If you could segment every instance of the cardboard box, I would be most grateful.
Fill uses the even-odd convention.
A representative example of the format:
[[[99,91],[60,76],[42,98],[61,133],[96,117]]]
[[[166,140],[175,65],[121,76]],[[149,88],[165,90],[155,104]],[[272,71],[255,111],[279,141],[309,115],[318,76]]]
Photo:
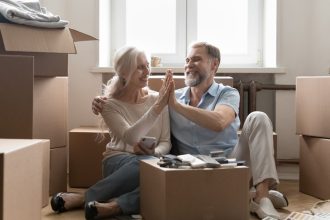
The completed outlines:
[[[1,70],[0,79],[0,101],[3,105],[0,109],[0,138],[50,139],[51,148],[60,147],[66,145],[67,133],[67,119],[68,97],[68,77],[33,77],[33,57],[15,56],[0,56],[0,67],[6,66],[6,71]]]
[[[43,148],[43,160],[42,165],[43,163],[42,178],[42,207],[44,207],[48,205],[49,203],[49,193],[50,175],[50,147],[48,144],[47,146]]]
[[[20,219],[31,220],[41,219],[42,194],[43,192],[42,186],[43,160],[43,150],[47,148],[49,149],[49,140],[0,139],[0,176],[1,180],[0,197],[0,220],[16,220]]]
[[[299,188],[300,192],[316,197],[323,200],[330,199],[330,162],[329,158],[330,152],[330,139],[317,138],[313,137],[304,136],[300,136],[300,169]]]
[[[67,150],[66,146],[62,146],[64,147],[54,148],[50,150],[50,166],[49,195],[53,195],[58,192],[66,192],[67,190]]]
[[[162,78],[158,76],[150,76],[149,78],[148,85],[150,89],[157,91],[161,88],[162,82]],[[219,83],[223,83],[225,85],[233,86],[233,78],[231,77],[225,76],[217,77],[217,76],[213,79],[215,79],[215,81]],[[185,87],[185,85],[184,81],[185,77],[183,76],[175,76],[177,75],[173,76],[175,83],[176,90],[177,89]]]
[[[0,55],[17,55],[32,56],[34,59],[34,76],[68,76],[68,54],[75,54],[76,50],[74,42],[82,41],[97,40],[93,37],[69,28],[57,29],[38,28],[29,26],[16,24],[0,23]]]
[[[141,160],[140,167],[140,196],[141,214],[145,220],[180,220],[185,219],[194,220],[209,219],[207,220],[230,219],[235,219],[244,220],[249,219],[249,168],[245,167],[233,168],[227,169],[223,168],[213,169],[177,169],[161,168],[156,164],[159,159]]]
[[[313,77],[297,77],[296,80],[296,130],[297,134],[326,138],[330,138],[330,104],[329,100],[330,92],[330,76],[315,76]]]
[[[110,140],[108,130],[103,131],[96,127],[81,127],[73,129],[69,132],[69,183],[70,187],[87,188],[93,185],[98,181],[102,179],[102,162],[103,156],[102,154],[105,150],[106,145]],[[98,133],[102,133],[106,135],[106,139],[100,143],[96,140]]]

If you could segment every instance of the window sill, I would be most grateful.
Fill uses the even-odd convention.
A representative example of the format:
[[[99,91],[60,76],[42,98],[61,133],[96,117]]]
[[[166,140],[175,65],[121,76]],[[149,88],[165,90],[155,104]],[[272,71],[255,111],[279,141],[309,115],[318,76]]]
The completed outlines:
[[[253,73],[254,74],[284,74],[286,73],[286,69],[282,67],[270,67],[250,68],[237,68],[221,67],[217,72],[217,73],[224,74],[228,73],[232,74],[234,73],[245,74],[249,74]],[[152,67],[151,70],[152,73],[164,73],[168,69],[172,69],[174,73],[182,73],[184,72],[184,68],[180,68],[176,67],[173,68],[169,67]],[[95,67],[90,70],[91,73],[103,73],[101,74],[107,73],[112,74],[115,72],[113,67]]]

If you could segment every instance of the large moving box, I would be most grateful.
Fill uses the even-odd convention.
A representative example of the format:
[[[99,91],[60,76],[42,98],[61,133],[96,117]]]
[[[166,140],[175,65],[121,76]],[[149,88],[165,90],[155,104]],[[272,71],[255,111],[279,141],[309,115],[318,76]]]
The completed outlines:
[[[312,76],[310,77],[297,77],[296,80],[296,129],[297,134],[326,138],[330,138],[330,103],[329,99],[330,93],[330,76]]]
[[[230,219],[248,220],[249,216],[249,168],[245,167],[208,169],[180,169],[162,168],[157,165],[158,159],[142,160],[140,166],[140,197],[141,213],[144,220],[180,220],[185,219],[194,220],[209,219],[207,220]]]
[[[70,187],[87,188],[93,185],[102,178],[102,161],[103,157],[102,154],[105,150],[105,146],[110,140],[108,130],[103,131],[96,127],[82,127],[73,129],[69,133],[69,183]],[[105,140],[101,142],[97,142],[97,135],[102,132],[105,136]]]
[[[319,138],[304,136],[300,136],[300,175],[299,188],[301,192],[314,196],[321,199],[330,199],[330,162],[329,158],[330,154],[330,139]]]
[[[31,220],[41,219],[41,211],[43,191],[43,179],[44,161],[43,159],[44,149],[49,149],[49,140],[0,139],[0,180],[2,184],[0,186],[0,220],[16,220],[20,219]]]

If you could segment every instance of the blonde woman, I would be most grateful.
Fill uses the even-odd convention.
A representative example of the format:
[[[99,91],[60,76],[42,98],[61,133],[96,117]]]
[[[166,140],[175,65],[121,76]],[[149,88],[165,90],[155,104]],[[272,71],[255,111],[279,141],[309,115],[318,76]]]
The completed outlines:
[[[73,208],[82,207],[85,203],[85,215],[86,219],[96,219],[124,214],[132,214],[139,213],[139,160],[167,154],[170,150],[171,146],[170,139],[169,115],[167,106],[169,95],[173,85],[172,78],[170,71],[166,76],[159,94],[157,92],[149,90],[147,86],[150,73],[149,63],[144,52],[134,47],[124,47],[116,52],[114,60],[114,68],[117,74],[108,83],[105,89],[105,96],[107,98],[103,107],[102,117],[109,130],[111,140],[107,145],[104,153],[103,166],[103,174],[104,178],[88,189],[84,195],[73,193],[58,193],[53,197],[51,202],[53,210],[57,212],[62,212]],[[155,143],[151,146],[147,147],[143,145],[141,141],[146,136],[155,137]]]

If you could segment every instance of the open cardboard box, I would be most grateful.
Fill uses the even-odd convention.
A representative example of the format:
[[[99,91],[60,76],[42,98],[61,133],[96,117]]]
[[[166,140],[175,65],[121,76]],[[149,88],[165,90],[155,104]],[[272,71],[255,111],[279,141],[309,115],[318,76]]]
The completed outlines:
[[[50,29],[38,28],[15,24],[0,23],[0,102],[4,105],[0,110],[0,137],[5,138],[45,138],[51,140],[51,148],[66,146],[67,126],[68,78],[68,54],[72,53],[76,53],[75,42],[80,41],[95,40],[95,38],[85,34],[69,28],[57,29]]]
[[[140,161],[140,208],[143,219],[148,220],[180,220],[184,219],[195,220],[207,219],[212,220],[225,219],[232,220],[236,219],[245,220],[249,219],[249,183],[250,175],[249,168],[244,166],[235,168],[195,169],[175,169],[158,167],[157,163],[158,159],[150,159]]]
[[[70,28],[56,29],[37,28],[23,25],[15,24],[0,23],[0,55],[21,55],[34,57],[34,76],[68,76],[68,54],[73,54],[77,53],[74,42],[83,41],[96,40],[96,38]],[[1,72],[2,66],[0,72]]]

